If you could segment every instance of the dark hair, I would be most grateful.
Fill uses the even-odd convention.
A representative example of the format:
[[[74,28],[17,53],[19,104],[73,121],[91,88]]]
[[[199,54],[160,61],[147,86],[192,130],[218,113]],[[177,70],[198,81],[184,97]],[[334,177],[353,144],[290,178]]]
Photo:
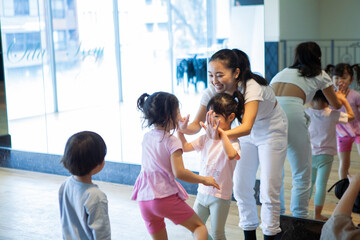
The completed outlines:
[[[315,94],[312,100],[313,101],[320,102],[324,102],[328,104],[329,104],[329,103],[322,91],[323,90],[318,90]]]
[[[359,64],[355,64],[351,66],[350,64],[344,63],[340,63],[336,65],[333,71],[333,75],[336,76],[343,76],[345,73],[346,71],[353,79],[354,77],[359,84],[360,84],[360,68]]]
[[[293,65],[289,67],[292,68],[296,68],[299,70],[300,76],[307,77],[314,77],[320,74],[321,74],[322,70],[321,65],[321,50],[318,44],[314,42],[303,42],[298,45],[295,50],[294,60]]]
[[[143,126],[149,127],[155,124],[165,128],[166,131],[169,131],[174,128],[178,127],[178,118],[179,102],[176,96],[172,94],[165,92],[156,92],[151,95],[145,93],[140,96],[137,101],[137,108],[142,111],[144,115]]]
[[[346,63],[340,63],[336,65],[333,71],[334,76],[340,76],[340,77],[344,75],[346,73],[348,73],[352,78],[353,76],[353,71],[351,65]]]
[[[237,68],[241,71],[239,75],[236,79],[236,81],[240,82],[243,84],[244,94],[246,90],[246,84],[247,80],[254,79],[258,84],[266,86],[268,83],[264,78],[252,72],[249,59],[246,53],[238,49],[222,49],[213,54],[209,61],[210,62],[219,60],[223,62],[227,68],[232,69],[233,72],[235,72]]]
[[[238,91],[235,91],[233,95],[232,95],[225,93],[219,93],[215,95],[215,96],[211,98],[207,106],[207,108],[208,112],[211,108],[215,113],[220,114],[226,118],[232,114],[230,113],[234,113],[236,118],[237,118],[240,123],[242,122],[242,116],[244,112],[244,98],[242,94]]]
[[[83,176],[90,173],[93,169],[103,162],[107,151],[106,145],[104,141],[100,135],[94,132],[87,131],[83,131],[75,134],[70,137],[67,141],[65,148],[64,154],[61,161],[65,168],[68,169],[71,174],[78,176]]]
[[[333,64],[329,64],[325,67],[324,71],[331,77],[333,76],[333,74],[335,67]]]

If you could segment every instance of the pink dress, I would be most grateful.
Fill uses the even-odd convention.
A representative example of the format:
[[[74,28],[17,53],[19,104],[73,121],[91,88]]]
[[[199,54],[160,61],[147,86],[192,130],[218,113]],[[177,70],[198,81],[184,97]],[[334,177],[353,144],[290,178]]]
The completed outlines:
[[[180,140],[166,132],[162,130],[153,129],[145,134],[142,143],[142,165],[140,173],[135,183],[131,199],[139,201],[147,201],[155,199],[164,198],[176,194],[182,199],[184,200],[188,199],[188,195],[183,187],[175,179],[175,177],[172,172],[171,161],[171,154],[180,149],[182,150],[182,145]]]

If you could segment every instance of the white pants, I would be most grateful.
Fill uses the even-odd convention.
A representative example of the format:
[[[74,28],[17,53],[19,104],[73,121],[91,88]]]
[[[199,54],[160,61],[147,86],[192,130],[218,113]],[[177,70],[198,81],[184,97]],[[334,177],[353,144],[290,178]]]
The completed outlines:
[[[287,156],[291,167],[292,177],[292,184],[290,210],[292,212],[293,216],[306,218],[308,215],[308,208],[310,195],[311,181],[311,171],[312,167],[311,148],[308,127],[308,120],[304,111],[303,100],[296,97],[277,97],[279,103],[282,107],[286,114],[288,119],[288,145]],[[283,195],[281,201],[284,202]]]
[[[281,231],[280,226],[280,192],[283,176],[282,172],[286,155],[287,145],[287,119],[285,114],[278,104],[268,118],[260,120],[256,120],[249,136],[240,137],[241,153],[241,158],[237,163],[234,173],[234,196],[237,201],[240,219],[239,226],[244,230],[255,230],[259,223],[259,219],[257,211],[256,201],[254,197],[254,189],[257,171],[259,164],[261,169],[260,174],[260,200],[262,204],[261,209],[261,223],[260,227],[265,235],[275,235]]]

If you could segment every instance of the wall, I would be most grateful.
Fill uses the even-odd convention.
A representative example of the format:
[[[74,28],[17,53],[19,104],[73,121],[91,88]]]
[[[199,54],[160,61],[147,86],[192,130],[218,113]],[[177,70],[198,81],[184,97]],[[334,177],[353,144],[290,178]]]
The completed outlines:
[[[265,18],[267,22],[265,26],[265,41],[275,41],[277,29],[276,30],[277,23],[276,19],[278,14],[279,19],[278,23],[279,29],[279,40],[315,39],[352,39],[360,37],[360,24],[356,24],[360,22],[360,15],[358,12],[360,8],[360,1],[356,0],[345,0],[341,1],[335,0],[265,0]]]
[[[231,8],[230,23],[231,28],[229,40],[229,48],[238,48],[242,50],[247,53],[250,59],[252,70],[253,72],[257,72],[264,76],[264,5],[256,5],[254,6],[237,6]]]
[[[264,36],[265,42],[275,42],[279,41],[280,32],[279,11],[279,1],[281,0],[264,0],[264,20],[265,18],[264,27]]]
[[[319,38],[322,39],[360,39],[360,16],[359,12],[360,8],[360,0],[344,0],[340,1],[336,0],[320,0],[320,13],[319,23],[320,21]]]
[[[320,0],[279,0],[279,6],[280,40],[285,40],[312,39],[317,39],[319,36],[319,27],[320,25],[319,20],[320,4]]]

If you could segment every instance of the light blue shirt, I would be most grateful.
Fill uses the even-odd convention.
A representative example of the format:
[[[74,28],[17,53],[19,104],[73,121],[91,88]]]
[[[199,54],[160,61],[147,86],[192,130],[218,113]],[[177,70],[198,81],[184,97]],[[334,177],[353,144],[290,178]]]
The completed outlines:
[[[111,234],[109,217],[108,212],[108,203],[106,195],[94,184],[88,184],[77,181],[72,175],[62,184],[59,190],[59,198],[60,214],[62,227],[63,239],[111,239]]]

